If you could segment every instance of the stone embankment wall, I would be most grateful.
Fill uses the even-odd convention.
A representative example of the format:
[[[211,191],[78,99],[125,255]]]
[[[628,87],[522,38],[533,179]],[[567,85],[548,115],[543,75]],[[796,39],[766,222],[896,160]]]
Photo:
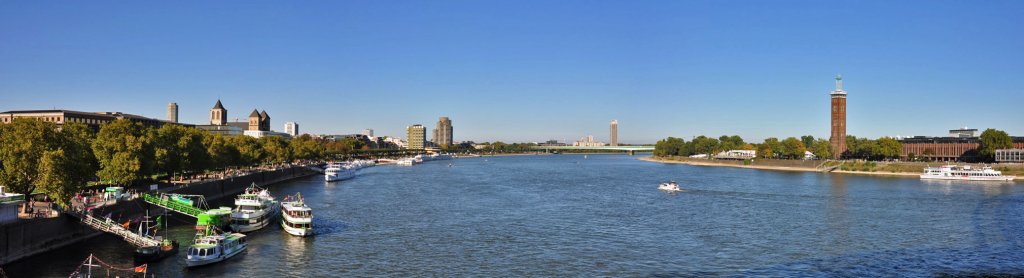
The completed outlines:
[[[23,220],[0,226],[0,266],[21,259],[72,244],[102,234],[78,222],[76,218],[63,214],[58,218]],[[259,172],[218,180],[212,180],[183,185],[160,185],[160,191],[184,194],[204,195],[207,200],[211,201],[236,195],[242,192],[245,188],[254,183],[260,186],[266,187],[276,183],[315,174],[316,173],[304,167],[291,167],[276,170]],[[100,208],[93,211],[93,215],[102,217],[109,213],[113,219],[129,219],[141,216],[149,205],[140,200],[122,201],[115,205]]]
[[[0,265],[41,253],[56,249],[92,237],[103,234],[80,223],[78,219],[62,213],[59,217],[51,218],[46,218],[22,220],[0,226]],[[126,219],[140,214],[147,205],[139,200],[123,201],[113,205],[95,209],[92,213],[97,216],[105,216],[110,214],[112,219]]]

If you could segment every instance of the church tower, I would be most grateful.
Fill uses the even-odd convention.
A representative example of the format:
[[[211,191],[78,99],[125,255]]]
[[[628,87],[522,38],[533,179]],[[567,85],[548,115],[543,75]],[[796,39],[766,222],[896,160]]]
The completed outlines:
[[[261,130],[262,126],[262,121],[261,116],[258,110],[254,109],[253,112],[250,113],[249,118],[248,130],[253,131],[257,131]]]
[[[846,136],[846,106],[847,94],[842,88],[842,79],[841,75],[837,75],[835,79],[836,89],[831,92],[831,136],[830,141],[833,152],[833,158],[837,159],[840,158],[843,153],[847,151]]]
[[[227,125],[227,111],[222,105],[221,101],[219,99],[215,105],[210,112],[210,125]]]
[[[265,131],[270,131],[270,118],[266,111],[264,109],[260,114],[260,130]]]

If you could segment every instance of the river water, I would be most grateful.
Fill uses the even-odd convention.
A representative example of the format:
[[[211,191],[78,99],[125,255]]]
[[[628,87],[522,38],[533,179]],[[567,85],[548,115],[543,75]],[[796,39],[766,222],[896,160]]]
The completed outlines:
[[[474,158],[430,162],[412,167],[380,166],[362,170],[354,180],[326,184],[318,175],[272,186],[271,191],[278,197],[301,192],[315,212],[315,237],[304,238],[289,237],[277,225],[250,234],[247,252],[220,264],[196,269],[184,269],[184,253],[149,266],[149,272],[161,277],[477,276],[482,277],[537,276],[910,276],[993,274],[1024,274],[1024,189],[1011,183],[925,182],[913,179],[674,165],[645,162],[623,155],[550,155]],[[130,266],[132,247],[106,235],[4,267],[12,277],[67,276],[91,253],[116,266]],[[193,220],[178,216],[170,235],[186,245],[191,240]],[[656,190],[658,183],[675,179],[686,192],[671,194]]]

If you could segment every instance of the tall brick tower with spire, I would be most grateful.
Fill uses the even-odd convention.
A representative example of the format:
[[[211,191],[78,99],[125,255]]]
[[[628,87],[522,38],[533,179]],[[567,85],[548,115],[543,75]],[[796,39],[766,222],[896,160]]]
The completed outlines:
[[[842,88],[842,79],[841,75],[837,75],[835,79],[836,89],[831,92],[831,136],[830,141],[833,152],[833,158],[837,159],[841,157],[843,153],[847,150],[846,135],[846,106],[847,94]]]

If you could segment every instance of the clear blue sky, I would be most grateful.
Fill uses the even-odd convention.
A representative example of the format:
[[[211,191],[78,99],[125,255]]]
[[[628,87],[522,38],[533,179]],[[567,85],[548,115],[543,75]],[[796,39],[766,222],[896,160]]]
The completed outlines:
[[[620,141],[645,144],[669,136],[737,134],[757,141],[769,136],[829,135],[828,98],[835,73],[842,73],[849,96],[849,134],[870,137],[889,135],[944,135],[948,129],[964,126],[1003,129],[1016,136],[1024,136],[1024,23],[1021,19],[1024,1],[295,1],[178,1],[157,3],[81,1],[0,1],[0,110],[60,108],[89,111],[120,111],[163,118],[167,102],[178,102],[182,122],[204,123],[215,100],[222,99],[231,117],[245,117],[254,107],[267,110],[277,131],[286,120],[299,122],[303,131],[314,133],[355,133],[370,127],[379,135],[405,136],[404,127],[418,122],[433,129],[439,116],[452,117],[456,141],[531,141],[575,139],[590,134],[607,141],[609,120],[620,121]]]

